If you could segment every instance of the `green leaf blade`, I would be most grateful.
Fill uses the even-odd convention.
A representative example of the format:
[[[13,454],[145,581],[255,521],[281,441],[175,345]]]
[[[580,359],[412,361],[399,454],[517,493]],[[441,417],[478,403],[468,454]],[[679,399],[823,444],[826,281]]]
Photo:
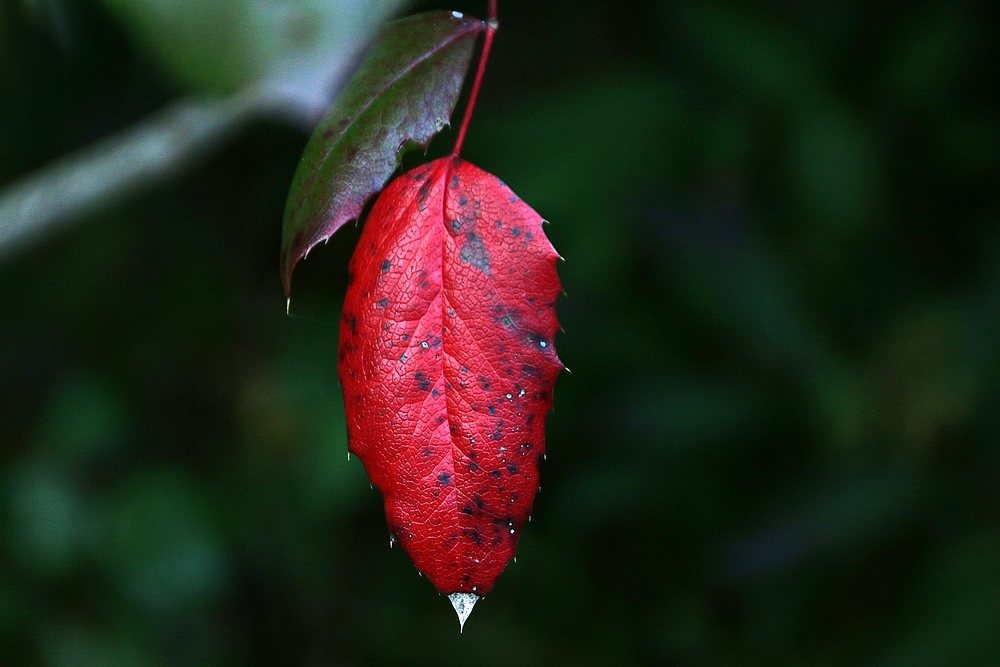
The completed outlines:
[[[335,103],[316,128],[307,145],[295,175],[286,206],[282,234],[281,271],[286,296],[290,294],[291,277],[295,266],[315,245],[331,237],[342,225],[359,216],[367,200],[382,189],[399,165],[402,149],[414,146],[424,147],[449,121],[470,63],[475,39],[483,27],[482,21],[449,12],[433,11],[398,20],[386,26]]]

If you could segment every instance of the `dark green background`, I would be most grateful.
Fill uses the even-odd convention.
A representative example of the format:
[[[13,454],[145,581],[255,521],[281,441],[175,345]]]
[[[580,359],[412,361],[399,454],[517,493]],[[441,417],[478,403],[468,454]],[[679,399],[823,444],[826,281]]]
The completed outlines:
[[[454,612],[398,549],[390,550],[381,504],[357,460],[348,461],[336,369],[336,324],[356,229],[348,228],[299,267],[294,318],[286,318],[278,271],[280,225],[287,189],[308,134],[276,119],[255,121],[194,167],[0,263],[0,664],[69,666],[462,664],[529,665],[1000,665],[1000,158],[998,12],[987,3],[819,1],[643,3],[503,0],[499,34],[464,156],[502,179],[552,223],[546,230],[562,255],[559,354],[571,370],[558,380],[540,494],[518,554],[459,636]],[[67,3],[65,31],[55,33],[17,1],[2,0],[0,12],[0,186],[147,115],[186,90],[94,0]],[[485,3],[422,3],[478,14]],[[452,131],[433,144],[431,156],[447,151]]]

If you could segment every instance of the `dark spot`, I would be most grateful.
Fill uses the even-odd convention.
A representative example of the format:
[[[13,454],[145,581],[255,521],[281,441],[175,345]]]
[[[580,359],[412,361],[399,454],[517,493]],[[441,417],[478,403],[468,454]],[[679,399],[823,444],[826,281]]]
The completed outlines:
[[[498,479],[501,477],[501,473],[497,468],[496,470],[490,471],[490,475]]]
[[[474,502],[476,505],[480,510],[484,509],[485,505],[485,504],[481,497],[478,496],[474,498]]]
[[[382,272],[387,272],[391,269],[391,264],[390,260],[384,260],[382,263],[381,268]]]
[[[350,313],[345,313],[344,318],[349,328],[352,335],[357,335],[357,321],[355,315]]]
[[[533,423],[535,417],[534,413],[529,413],[526,419],[526,424],[528,424],[529,425]]]
[[[432,397],[436,397],[435,398],[439,395],[439,391],[437,389],[433,389],[431,393]]]
[[[478,464],[474,462],[470,462],[468,465],[468,470],[472,472],[478,471],[481,468]]]
[[[473,527],[469,532],[469,536],[472,542],[478,545],[481,544],[481,539],[477,528]]]
[[[324,140],[327,140],[333,137],[335,133],[333,129],[327,129],[323,134],[322,136]]]
[[[438,474],[437,477],[438,481],[443,485],[447,485],[451,483],[452,474],[446,471]]]
[[[460,251],[460,260],[463,264],[467,264],[476,268],[489,276],[490,271],[491,261],[482,238],[473,231],[469,231],[466,235],[466,240]]]
[[[518,473],[518,469],[516,465],[512,464],[508,464],[507,467],[508,470],[511,475],[515,475]]]
[[[509,200],[511,204],[512,203],[516,203],[518,200],[518,198],[516,196],[512,195]]]
[[[461,206],[465,206],[468,202],[467,198],[463,195],[459,195],[458,200],[458,204]]]
[[[514,227],[511,233],[513,237],[517,237],[520,235],[521,231],[520,227]]]
[[[495,411],[495,406],[491,404],[492,405],[488,406],[487,410],[490,416],[495,416],[496,410]]]
[[[430,193],[431,186],[430,182],[426,182],[420,187],[418,191],[418,201],[421,205]]]
[[[454,189],[458,187],[459,183],[459,177],[457,173],[453,175],[453,176],[451,184],[451,188]]]
[[[465,514],[468,515],[472,515],[474,512],[473,508],[469,506],[464,506],[461,511]]]
[[[454,220],[451,226],[453,231],[457,233],[461,230],[461,222],[458,220]]]
[[[353,283],[355,279],[355,275],[353,271],[354,270],[352,270],[348,272],[348,276],[347,283],[349,287]]]
[[[529,232],[525,234],[525,239],[528,241],[532,240],[533,237],[531,233]]]
[[[488,379],[484,376],[480,376],[478,379],[481,387],[484,392],[490,390],[490,383]]]
[[[439,416],[437,417],[436,418],[436,423],[440,424],[444,422],[444,418],[443,416]]]
[[[383,308],[387,307],[389,303],[389,299],[383,299],[382,301],[378,302],[378,306],[382,308]]]

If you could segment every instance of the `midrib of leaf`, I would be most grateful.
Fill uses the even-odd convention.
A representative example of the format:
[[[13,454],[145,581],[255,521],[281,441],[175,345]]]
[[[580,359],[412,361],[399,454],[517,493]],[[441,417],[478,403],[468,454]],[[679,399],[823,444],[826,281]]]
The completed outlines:
[[[446,266],[445,255],[446,236],[448,232],[446,222],[447,201],[450,181],[454,167],[454,159],[447,159],[442,186],[441,210],[440,223],[442,227],[441,232],[440,262],[441,266],[441,288],[440,292],[442,303],[441,309],[442,359],[449,354],[445,342],[444,330],[445,322],[446,293],[445,270]],[[447,366],[442,362],[442,376],[445,380],[444,387],[444,392],[446,415],[449,425],[449,438],[452,455],[452,475],[455,489],[454,514],[457,518],[457,523],[461,528],[462,515],[459,508],[460,502],[459,498],[458,469],[456,463],[456,454],[460,455],[455,443],[455,436],[451,433],[452,415],[448,386],[449,382],[445,371]]]

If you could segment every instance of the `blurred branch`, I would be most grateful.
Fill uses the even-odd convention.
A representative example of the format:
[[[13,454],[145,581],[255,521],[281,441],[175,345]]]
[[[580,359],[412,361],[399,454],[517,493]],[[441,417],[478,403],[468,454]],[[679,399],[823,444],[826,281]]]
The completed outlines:
[[[258,107],[261,97],[254,95],[221,100],[188,98],[176,103],[146,121],[55,162],[0,191],[0,258],[87,215],[121,200],[142,186],[160,182],[203,155],[227,136]]]
[[[230,97],[187,97],[137,125],[60,159],[0,191],[0,259],[100,210],[113,206],[143,188],[157,185],[199,160],[257,114],[277,115],[311,128],[328,105],[332,92],[336,91],[375,29],[402,4],[399,0],[371,0],[347,13],[330,9],[324,19],[330,25],[318,29],[323,37],[304,48],[290,47],[271,56],[267,75],[259,82]]]

